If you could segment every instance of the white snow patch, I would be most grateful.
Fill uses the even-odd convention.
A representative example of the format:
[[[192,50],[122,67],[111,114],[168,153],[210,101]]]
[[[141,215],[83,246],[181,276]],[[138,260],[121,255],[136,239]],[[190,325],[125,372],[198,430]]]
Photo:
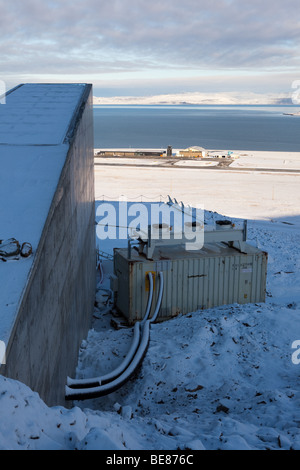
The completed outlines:
[[[268,294],[266,304],[231,305],[181,316],[160,324],[152,325],[150,346],[138,375],[119,390],[106,397],[77,403],[71,411],[61,407],[48,408],[37,395],[21,383],[0,377],[0,448],[5,449],[58,449],[151,450],[256,449],[300,449],[299,425],[300,417],[299,367],[292,363],[292,342],[300,338],[299,264],[300,260],[299,219],[294,219],[294,226],[271,222],[252,222],[249,227],[249,237],[254,244],[257,238],[261,247],[269,252]],[[106,313],[96,316],[93,326],[79,353],[77,377],[86,378],[109,372],[119,365],[131,344],[132,329],[115,329],[111,325],[112,314],[107,311],[103,290],[108,284],[108,274],[111,270],[110,260],[103,263],[105,277],[98,299],[98,313],[104,307]],[[218,214],[208,214],[212,220]]]

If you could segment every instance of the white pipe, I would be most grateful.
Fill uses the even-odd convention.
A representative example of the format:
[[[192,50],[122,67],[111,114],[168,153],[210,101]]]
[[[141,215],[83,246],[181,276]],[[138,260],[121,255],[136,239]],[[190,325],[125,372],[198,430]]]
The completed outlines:
[[[153,276],[151,272],[148,273],[149,283],[149,293],[148,302],[145,314],[143,319],[141,323],[143,325],[147,320],[149,316],[152,304],[153,298]]]
[[[132,344],[130,349],[128,353],[122,363],[113,371],[103,376],[97,378],[81,379],[75,379],[67,378],[67,385],[74,388],[78,387],[83,388],[87,386],[92,386],[100,385],[104,383],[112,380],[116,378],[123,373],[123,372],[128,366],[132,360],[138,348],[140,340],[141,333],[140,332],[140,322],[137,322],[134,327],[134,335]]]
[[[117,379],[102,386],[75,390],[67,386],[65,388],[65,398],[68,400],[79,400],[86,399],[95,398],[107,395],[120,388],[130,377],[133,374],[145,355],[149,343],[150,335],[150,321],[148,320],[144,325],[142,337],[140,345],[136,354],[133,360],[127,369]]]
[[[153,297],[153,277],[152,273],[148,273],[150,287],[149,294],[148,302],[144,318],[142,322],[136,322],[134,328],[134,335],[132,344],[130,349],[128,353],[122,363],[113,371],[101,377],[90,378],[86,379],[73,379],[67,376],[67,386],[75,388],[96,387],[102,384],[113,380],[120,376],[129,365],[133,358],[138,348],[140,342],[141,334],[141,330],[146,322],[149,315],[152,303]]]
[[[155,322],[158,315],[159,311],[161,307],[162,300],[164,287],[164,281],[163,272],[161,272],[159,273],[160,281],[160,287],[158,299],[155,311],[150,321],[153,323]]]
[[[154,314],[151,320],[147,320],[143,323],[141,340],[139,346],[133,359],[125,370],[117,377],[113,380],[105,384],[97,386],[94,382],[91,388],[83,388],[75,389],[68,386],[65,387],[65,396],[66,400],[82,400],[101,397],[110,394],[124,385],[135,371],[143,359],[148,347],[150,339],[150,325],[155,321],[161,306],[164,287],[164,282],[163,273],[159,272],[160,282],[160,287],[158,299]],[[136,326],[139,323],[136,323],[135,328],[135,333],[141,329]],[[90,384],[86,380],[86,385]],[[110,375],[112,377],[109,373],[106,378]],[[149,301],[151,296],[149,295]]]

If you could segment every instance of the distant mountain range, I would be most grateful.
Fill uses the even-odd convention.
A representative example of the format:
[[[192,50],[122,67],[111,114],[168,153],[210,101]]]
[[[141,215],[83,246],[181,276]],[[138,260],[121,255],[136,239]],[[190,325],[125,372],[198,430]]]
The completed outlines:
[[[235,93],[201,93],[196,92],[192,93],[168,94],[159,95],[137,97],[133,96],[99,97],[94,97],[94,104],[97,105],[177,105],[288,105],[292,105],[291,95],[287,93],[277,94]]]

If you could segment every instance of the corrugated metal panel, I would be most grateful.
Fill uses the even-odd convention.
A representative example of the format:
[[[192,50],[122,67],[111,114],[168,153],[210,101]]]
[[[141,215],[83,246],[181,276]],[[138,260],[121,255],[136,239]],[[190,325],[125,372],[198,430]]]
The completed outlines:
[[[174,250],[170,250],[152,261],[145,258],[135,253],[129,261],[126,249],[115,249],[115,273],[119,278],[116,306],[127,319],[130,324],[142,319],[146,308],[148,298],[147,275],[149,271],[154,272],[154,283],[158,284],[158,273],[162,271],[164,275],[164,292],[161,310],[158,319],[162,321],[178,315],[202,309],[237,303],[241,304],[265,301],[267,266],[267,253],[251,247],[251,254],[243,254],[232,248],[219,244],[215,247],[210,247],[195,253],[187,253]],[[156,285],[152,313],[158,293],[158,285]]]

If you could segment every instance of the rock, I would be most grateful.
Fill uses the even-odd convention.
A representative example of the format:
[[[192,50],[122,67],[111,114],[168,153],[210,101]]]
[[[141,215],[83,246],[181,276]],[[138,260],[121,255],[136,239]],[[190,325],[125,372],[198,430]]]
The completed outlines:
[[[126,406],[122,406],[121,411],[121,416],[125,419],[132,419],[133,415],[131,406],[127,405]]]
[[[217,407],[216,411],[217,413],[224,412],[226,414],[228,414],[230,410],[229,408],[221,404]]]

